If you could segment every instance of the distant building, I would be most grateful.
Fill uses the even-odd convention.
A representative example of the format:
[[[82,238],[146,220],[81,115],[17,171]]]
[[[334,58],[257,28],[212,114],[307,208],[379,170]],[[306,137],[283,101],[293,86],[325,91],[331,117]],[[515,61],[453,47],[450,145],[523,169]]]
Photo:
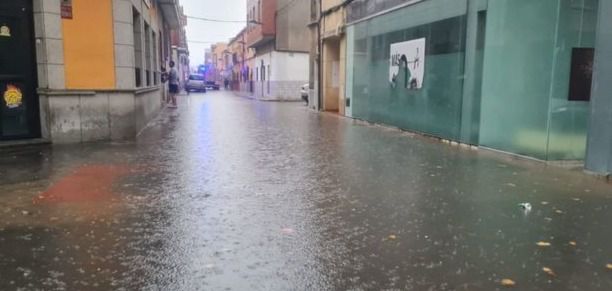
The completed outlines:
[[[245,94],[252,92],[252,83],[250,77],[251,70],[254,63],[255,52],[254,49],[248,47],[246,41],[246,28],[238,33],[235,37],[230,40],[228,47],[231,58],[233,63],[231,80],[232,86],[232,90],[239,91]]]
[[[176,68],[180,76],[180,81],[182,85],[188,79],[190,72],[189,52],[188,48],[185,28],[187,25],[187,18],[183,11],[183,7],[179,7],[179,14],[180,28],[172,31],[172,45],[173,53],[172,58],[175,62]]]
[[[212,52],[210,48],[206,48],[204,54],[204,65],[213,63],[212,62]]]
[[[221,86],[227,78],[231,75],[231,61],[229,56],[228,45],[229,44],[221,42],[215,44],[211,46],[212,58],[212,64],[210,73],[213,81],[220,83]]]
[[[300,100],[300,87],[308,82],[308,55],[309,49],[308,12],[310,5],[309,1],[279,0],[247,0],[247,18],[249,23],[247,27],[246,36],[248,46],[255,49],[255,56],[253,66],[253,94],[255,98],[266,100]]]

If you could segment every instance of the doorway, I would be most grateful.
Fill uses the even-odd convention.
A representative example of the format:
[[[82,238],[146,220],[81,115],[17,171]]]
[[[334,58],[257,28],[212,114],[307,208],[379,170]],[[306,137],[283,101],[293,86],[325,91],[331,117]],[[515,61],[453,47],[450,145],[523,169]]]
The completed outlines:
[[[330,38],[323,42],[323,97],[323,111],[340,112],[340,95],[340,41],[335,38]]]
[[[38,97],[36,91],[37,82],[36,75],[36,65],[34,47],[32,0],[12,0],[0,2],[0,140],[8,140],[40,137],[40,131]]]

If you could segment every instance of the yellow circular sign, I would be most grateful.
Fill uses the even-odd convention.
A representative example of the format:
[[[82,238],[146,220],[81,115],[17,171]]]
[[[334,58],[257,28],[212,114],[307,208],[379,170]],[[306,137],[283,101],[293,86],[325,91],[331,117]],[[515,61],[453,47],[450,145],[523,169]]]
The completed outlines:
[[[15,108],[19,107],[22,103],[23,96],[21,91],[18,87],[8,84],[6,90],[3,95],[6,105],[9,108]]]
[[[0,36],[5,37],[11,37],[11,34],[9,26],[3,25],[1,26],[0,27]]]

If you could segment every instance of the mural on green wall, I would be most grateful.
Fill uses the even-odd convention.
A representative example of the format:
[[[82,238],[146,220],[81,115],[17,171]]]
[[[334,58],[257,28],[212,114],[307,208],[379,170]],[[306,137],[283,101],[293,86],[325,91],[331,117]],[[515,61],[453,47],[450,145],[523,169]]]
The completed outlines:
[[[462,97],[465,52],[465,15],[450,17],[427,23],[411,26],[404,13],[412,14],[417,12],[407,9],[396,14],[389,14],[356,24],[352,54],[353,61],[352,108],[353,117],[456,140],[459,138],[461,123]],[[420,40],[418,69],[423,71],[400,71],[398,65],[415,68],[416,47],[412,52],[404,53],[406,60],[401,62],[401,55],[397,59],[397,68],[392,67],[392,45],[415,40]],[[396,86],[391,82],[395,76]],[[435,15],[442,18],[447,15]]]
[[[389,76],[389,80],[393,88],[397,88],[398,84],[404,88],[411,89],[421,89],[423,85],[425,60],[424,54],[425,52],[426,38],[420,38],[420,39],[390,44]]]

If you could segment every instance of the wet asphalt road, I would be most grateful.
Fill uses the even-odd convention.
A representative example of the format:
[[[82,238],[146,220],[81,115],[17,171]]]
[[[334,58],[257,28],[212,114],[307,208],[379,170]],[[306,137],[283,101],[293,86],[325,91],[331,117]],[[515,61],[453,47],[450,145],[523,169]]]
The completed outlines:
[[[612,263],[612,185],[580,173],[489,153],[453,147],[432,140],[331,115],[314,113],[298,103],[268,103],[239,98],[223,91],[181,97],[180,109],[166,109],[135,141],[1,150],[0,160],[0,290],[488,290],[507,289],[499,283],[505,278],[515,281],[514,290],[612,290],[612,272],[606,265]],[[533,208],[525,213],[517,204],[528,201]]]

